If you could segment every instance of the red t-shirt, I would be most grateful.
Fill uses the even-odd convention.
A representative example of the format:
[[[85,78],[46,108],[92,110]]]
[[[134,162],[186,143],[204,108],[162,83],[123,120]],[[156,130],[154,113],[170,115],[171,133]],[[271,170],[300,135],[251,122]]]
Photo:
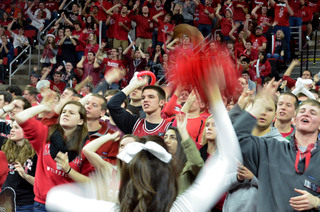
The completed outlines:
[[[301,8],[302,6],[299,0],[288,0],[289,5],[293,11],[294,15],[293,13],[293,17],[300,17],[302,16],[301,12]]]
[[[308,3],[308,5],[310,9],[311,14],[316,13],[314,12],[319,12],[320,6],[320,2],[318,1],[309,1],[311,0],[307,1]]]
[[[209,18],[209,14],[205,13],[205,9],[206,10],[210,13],[215,13],[214,8],[210,6],[204,6],[204,5],[200,3],[198,6],[199,10],[199,24],[203,24],[210,25],[212,24],[212,21],[210,17]]]
[[[220,21],[221,29],[221,33],[226,37],[228,37],[230,32],[232,28],[232,23],[233,21],[226,18],[222,18]]]
[[[267,39],[263,36],[262,35],[258,37],[259,36],[257,36],[252,33],[251,34],[249,37],[249,39],[252,43],[252,49],[258,50],[258,47],[262,46],[263,43],[267,43]]]
[[[257,22],[257,24],[263,27],[263,33],[266,33],[269,28],[269,26],[267,26],[264,22],[272,23],[270,22],[272,22],[272,18],[267,16],[262,15],[258,15]]]
[[[200,143],[201,143],[202,136],[203,130],[205,126],[205,124],[206,118],[200,116],[197,118],[188,118],[187,121],[187,130],[191,138],[192,138],[196,145],[198,149],[198,150],[202,147]],[[174,122],[173,121],[172,126],[177,126],[177,122],[175,119]]]
[[[128,40],[128,31],[118,24],[121,22],[127,27],[130,29],[131,27],[131,19],[126,16],[124,18],[122,15],[118,14],[113,14],[113,18],[115,22],[114,27],[114,38],[120,40],[124,41]]]
[[[87,40],[88,34],[83,33],[83,31],[82,30],[78,31],[74,30],[72,32],[72,36],[79,36],[78,39],[78,45],[76,46],[76,50],[77,52],[84,51],[85,49],[86,44],[85,42],[86,38]]]
[[[167,35],[166,32],[172,32],[174,28],[174,26],[172,24],[168,23],[164,23],[163,21],[159,20],[158,19],[158,23],[155,25],[158,26],[158,34],[157,41],[160,42],[165,43],[166,39],[167,39]]]
[[[235,48],[234,46],[235,50],[235,55],[237,59],[238,57],[241,53],[245,51],[245,47],[243,43],[242,44],[242,40],[241,43],[238,38],[236,38],[235,43]]]
[[[260,78],[261,76],[265,77],[268,77],[269,75],[270,73],[271,75],[271,67],[269,61],[266,61],[264,64],[260,63],[259,64]],[[256,70],[257,62],[255,62],[253,66],[254,68],[254,70]]]
[[[115,21],[113,17],[110,17],[109,23],[109,27],[107,31],[107,36],[109,39],[114,38],[115,25]]]
[[[280,6],[276,4],[274,6],[275,21],[279,22],[278,23],[278,26],[289,26],[289,19],[290,15],[289,15],[287,7],[283,6]]]
[[[258,51],[254,49],[251,49],[251,54],[248,54],[246,49],[243,53],[246,57],[248,57],[250,61],[253,61],[258,59]]]
[[[45,7],[51,11],[52,13],[55,9],[57,12],[59,8],[59,4],[57,2],[53,1],[54,2],[47,2],[45,3]]]
[[[241,5],[245,7],[247,10],[248,8],[248,6],[247,2],[240,2],[234,1],[233,4],[234,11],[233,12],[234,16],[233,14],[233,20],[236,21],[245,21],[246,19],[246,14],[241,7],[237,7],[237,5]]]
[[[105,73],[107,73],[107,71],[111,70],[109,69],[116,67],[114,68],[118,68],[122,66],[123,66],[123,64],[121,60],[113,60],[108,58],[104,58],[103,63],[104,65],[105,63],[106,67]]]
[[[302,20],[303,22],[307,22],[312,21],[313,15],[309,6],[306,6],[302,8],[301,12],[302,16]]]
[[[66,85],[64,82],[60,81],[59,83],[55,84],[54,81],[50,80],[49,79],[50,83],[50,89],[54,91],[59,92],[61,94],[63,92]]]
[[[136,37],[139,38],[137,37],[148,39],[152,39],[152,35],[154,28],[155,27],[150,27],[150,23],[153,22],[151,17],[150,16],[146,17],[142,15],[133,15],[135,11],[133,9],[129,14],[128,16],[129,18],[137,23],[136,30]]]
[[[112,7],[112,3],[108,1],[103,1],[102,5],[101,3],[100,2],[96,2],[93,4],[99,8],[99,9],[98,13],[96,17],[99,21],[105,21],[107,17],[107,15],[103,9],[102,10],[102,6],[106,9],[108,10],[108,9]]]
[[[94,52],[96,54],[99,49],[99,44],[93,44],[95,45],[89,44],[87,44],[85,48],[84,55],[86,56],[90,50],[91,51]]]
[[[254,8],[258,5],[263,4],[261,5],[267,6],[268,4],[268,0],[254,0],[256,1],[252,1],[252,8]]]

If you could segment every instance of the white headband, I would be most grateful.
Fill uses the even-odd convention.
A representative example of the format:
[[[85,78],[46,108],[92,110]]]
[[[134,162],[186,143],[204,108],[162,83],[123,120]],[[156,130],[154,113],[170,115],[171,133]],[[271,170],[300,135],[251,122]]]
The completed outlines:
[[[156,143],[152,141],[149,141],[145,143],[145,144],[137,142],[130,143],[125,146],[125,147],[117,156],[119,159],[127,163],[130,163],[134,156],[142,150],[145,150],[149,152],[159,159],[165,163],[169,163],[171,161],[172,155],[166,151],[163,147]]]

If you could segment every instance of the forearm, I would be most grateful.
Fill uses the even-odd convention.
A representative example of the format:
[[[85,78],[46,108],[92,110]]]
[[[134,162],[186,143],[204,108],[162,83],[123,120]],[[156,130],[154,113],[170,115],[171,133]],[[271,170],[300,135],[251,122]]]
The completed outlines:
[[[197,175],[202,167],[203,167],[204,163],[203,159],[201,157],[200,153],[197,148],[194,142],[190,136],[185,133],[184,132],[182,136],[181,134],[182,138],[183,136],[181,144],[183,148],[187,158],[187,160],[189,164],[191,172],[196,176],[198,176]]]
[[[40,104],[40,105],[35,106],[22,111],[17,114],[16,113],[15,120],[18,124],[23,123],[29,119],[45,111],[47,111],[47,106],[43,105]]]
[[[289,5],[290,4],[285,5],[287,6],[287,9],[290,16],[293,16],[294,13],[292,9]]]
[[[82,69],[83,67],[83,65],[84,59],[81,59],[77,65],[77,69],[78,68]]]
[[[127,96],[122,92],[120,92],[115,95],[108,101],[107,106],[108,109],[112,118],[121,131],[125,133],[126,134],[131,134],[132,132],[133,127],[135,123],[138,119],[138,117],[133,115],[127,111],[123,108],[122,109],[121,105]]]
[[[255,20],[256,18],[257,20],[257,16],[258,17],[256,13],[259,8],[257,5],[252,11],[251,14]]]
[[[185,103],[182,108],[181,111],[182,112],[186,114],[188,113],[190,108],[193,103],[194,102],[189,101],[185,102]]]
[[[90,163],[91,164],[96,168],[98,169],[103,168],[105,163],[106,163],[96,152],[101,146],[107,142],[110,142],[109,137],[103,136],[100,137],[94,140],[89,143],[83,148],[83,152],[84,154],[87,158]]]
[[[66,38],[66,36],[64,37],[59,41],[58,45],[63,45],[64,42]]]
[[[90,178],[82,174],[71,168],[71,169],[68,175],[72,180],[76,182],[80,182],[81,183],[90,181]]]
[[[73,38],[71,35],[70,39],[74,46],[78,45],[77,44],[77,43]]]
[[[28,174],[25,174],[24,179],[29,183],[32,185],[34,185],[34,183],[35,177],[32,176]]]
[[[284,74],[284,76],[291,76],[291,74],[295,66],[294,64],[290,64],[290,66],[289,66]]]

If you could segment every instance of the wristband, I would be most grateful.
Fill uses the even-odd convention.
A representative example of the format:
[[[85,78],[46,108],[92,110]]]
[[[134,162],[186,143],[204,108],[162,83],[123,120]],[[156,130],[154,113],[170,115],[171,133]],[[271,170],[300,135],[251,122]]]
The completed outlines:
[[[69,174],[71,170],[71,166],[68,171],[67,170],[66,174]]]
[[[2,108],[3,112],[5,113],[7,112],[3,109],[5,108]]]

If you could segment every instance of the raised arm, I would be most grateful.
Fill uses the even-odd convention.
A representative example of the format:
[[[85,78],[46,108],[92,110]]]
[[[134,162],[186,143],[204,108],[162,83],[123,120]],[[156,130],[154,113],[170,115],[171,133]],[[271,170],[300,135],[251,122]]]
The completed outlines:
[[[250,36],[251,34],[251,33],[249,29],[248,28],[249,23],[250,19],[250,15],[247,15],[246,18],[244,26],[244,30],[248,38]]]
[[[25,122],[31,118],[32,118],[37,115],[43,112],[50,112],[51,110],[52,109],[45,105],[39,104],[39,105],[32,107],[29,108],[18,113],[15,117],[15,121],[19,124],[21,124]]]
[[[218,4],[215,14],[219,21],[220,20],[222,19],[222,16],[219,14],[221,9],[221,4]]]
[[[162,11],[152,17],[153,21],[155,21],[156,23],[160,22],[158,20],[159,17],[164,15],[164,12]]]
[[[232,26],[233,26],[230,32],[229,31],[229,36],[231,39],[235,41],[236,40],[236,36],[235,38],[234,35],[233,36],[235,30],[241,25],[238,23],[234,24],[232,21]]]
[[[82,56],[82,57],[78,64],[77,63],[77,68],[82,69],[83,69],[83,62],[85,61],[86,57],[87,56]]]
[[[130,48],[133,48],[131,47],[135,45],[135,41],[132,41],[128,47],[124,50],[122,54],[125,55],[127,54]]]
[[[187,100],[183,106],[181,110],[181,112],[185,113],[186,115],[189,111],[189,110],[194,102],[198,99],[197,98],[195,94],[194,89],[189,95]]]
[[[59,7],[59,10],[63,10],[65,4],[67,0],[63,0]]]
[[[257,10],[261,8],[262,6],[260,3],[259,5],[255,5],[257,6],[252,10],[251,14],[254,19],[257,19],[258,17],[257,13],[256,15]]]
[[[109,163],[103,160],[96,152],[104,143],[108,142],[112,142],[117,139],[119,139],[120,132],[116,132],[112,134],[109,134],[109,133],[94,140],[89,143],[83,148],[83,152],[86,157],[91,164],[92,165],[97,169],[109,168],[113,166]]]
[[[114,6],[107,10],[104,11],[107,13],[107,14],[112,16],[113,15],[112,11],[116,8],[122,7],[121,6],[120,2],[119,4],[114,5]],[[101,7],[104,9],[106,8]]]
[[[146,58],[145,54],[144,53],[141,49],[141,44],[140,42],[139,47],[138,49],[141,55],[141,58]]]
[[[288,0],[284,0],[284,1],[286,4],[287,9],[290,16],[293,16],[294,14],[294,13],[288,2]]]
[[[196,177],[199,172],[202,167],[203,167],[204,163],[203,159],[201,157],[200,153],[197,148],[194,142],[190,136],[187,130],[187,118],[185,114],[179,114],[176,116],[177,122],[177,127],[179,132],[182,139],[181,144],[183,148],[187,158],[189,167],[187,167]]]
[[[15,17],[12,21],[12,22],[9,23],[7,29],[12,36],[13,32],[11,30],[13,24],[16,20]]]
[[[273,7],[274,7],[275,3],[275,1],[273,0],[269,0],[270,5]]]
[[[292,60],[291,64],[289,66],[286,71],[285,70],[284,76],[289,76],[290,77],[292,72],[294,68],[295,67],[299,65],[300,63],[298,59],[293,59],[295,60]]]

